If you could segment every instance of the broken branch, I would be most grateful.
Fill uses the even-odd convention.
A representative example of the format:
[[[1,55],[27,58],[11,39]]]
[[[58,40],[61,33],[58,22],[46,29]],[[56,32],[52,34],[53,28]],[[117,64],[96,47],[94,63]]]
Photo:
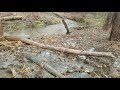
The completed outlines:
[[[5,21],[14,20],[20,20],[24,17],[20,16],[10,16],[8,17],[3,17],[2,16],[1,21]]]
[[[67,24],[64,19],[62,21],[64,25],[66,30],[67,30],[66,34],[67,34],[71,33],[69,31],[69,29],[67,25]]]
[[[96,52],[84,51],[72,49],[70,49],[62,47],[57,47],[49,45],[41,44],[37,42],[27,39],[22,37],[16,36],[5,35],[5,39],[10,40],[16,40],[24,42],[24,43],[34,45],[40,47],[44,49],[54,50],[64,52],[73,54],[80,55],[94,56],[101,56],[112,57],[116,57],[110,52]]]

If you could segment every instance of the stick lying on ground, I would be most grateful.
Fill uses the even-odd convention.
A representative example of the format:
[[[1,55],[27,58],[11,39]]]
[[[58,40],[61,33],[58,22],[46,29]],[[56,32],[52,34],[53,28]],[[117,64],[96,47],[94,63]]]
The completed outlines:
[[[39,58],[36,58],[38,57],[31,55],[33,54],[25,53],[24,52],[25,57],[33,62],[34,62],[39,65],[42,66],[43,66],[43,68],[49,72],[51,74],[60,78],[66,78],[66,77],[52,67],[48,64],[39,60]]]
[[[24,17],[20,16],[10,16],[8,17],[3,17],[2,16],[1,21],[5,21],[14,20],[20,20]]]
[[[37,42],[24,38],[23,37],[15,36],[11,35],[13,36],[9,35],[4,35],[4,38],[8,40],[16,40],[24,42],[24,43],[34,45],[40,47],[44,49],[48,49],[53,50],[60,51],[73,54],[81,55],[94,56],[101,56],[112,57],[116,57],[110,52],[96,52],[84,51],[72,49],[70,49],[62,47],[57,47],[49,45],[41,44]]]

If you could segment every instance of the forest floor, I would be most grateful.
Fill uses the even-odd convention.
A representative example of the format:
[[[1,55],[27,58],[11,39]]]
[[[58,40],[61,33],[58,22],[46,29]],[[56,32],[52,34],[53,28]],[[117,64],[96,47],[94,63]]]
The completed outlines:
[[[0,77],[3,78],[54,78],[58,78],[50,74],[41,67],[36,64],[32,62],[31,62],[24,57],[24,52],[29,52],[33,54],[34,55],[38,56],[39,59],[42,60],[45,58],[47,63],[53,67],[58,71],[64,75],[69,78],[110,78],[114,77],[115,78],[119,78],[120,76],[120,48],[120,42],[110,41],[108,41],[109,33],[109,31],[105,31],[101,30],[101,25],[102,18],[94,20],[92,14],[86,15],[92,18],[88,19],[85,20],[89,23],[86,23],[86,22],[79,25],[84,25],[88,26],[84,28],[76,27],[71,27],[70,29],[71,33],[68,35],[62,33],[54,34],[43,36],[31,37],[30,39],[35,41],[41,43],[54,46],[58,46],[63,47],[80,50],[87,51],[108,52],[112,52],[112,54],[116,56],[115,58],[105,57],[90,56],[78,55],[70,54],[61,52],[53,51],[47,49],[43,49],[35,46],[29,45],[27,45],[19,41],[6,41],[0,42]],[[40,14],[41,15],[31,13],[32,18],[34,14],[35,15],[37,16],[37,19],[40,15],[40,21],[43,20],[41,25],[46,26],[55,24],[59,24],[62,20],[60,18],[50,13],[44,13]],[[29,26],[27,19],[25,18],[26,20],[18,21],[11,21],[5,22],[4,28],[6,32],[17,22],[25,22],[24,24]],[[71,16],[72,17],[75,18],[73,14],[67,13],[72,20]],[[25,15],[28,17],[29,13],[22,13],[20,14]],[[2,13],[1,15],[5,16],[7,14]],[[63,15],[67,14],[61,13],[59,14]],[[45,20],[45,19],[45,14],[47,18],[47,20]],[[19,13],[14,13],[15,15]],[[42,19],[42,14],[43,14],[43,18]],[[47,21],[48,19],[49,17],[49,21]],[[13,12],[12,14],[9,15],[13,15]],[[35,21],[37,20],[32,20]]]

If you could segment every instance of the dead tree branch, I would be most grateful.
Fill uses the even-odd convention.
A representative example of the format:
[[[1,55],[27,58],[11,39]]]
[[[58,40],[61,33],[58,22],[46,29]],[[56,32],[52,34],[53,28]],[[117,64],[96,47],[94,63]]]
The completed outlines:
[[[24,38],[23,37],[15,36],[11,35],[13,36],[9,35],[5,35],[5,39],[10,40],[15,40],[23,42],[27,44],[29,44],[40,47],[44,49],[54,50],[68,53],[79,55],[93,56],[101,56],[112,57],[116,57],[110,52],[96,52],[84,51],[72,49],[70,49],[62,47],[57,47],[49,45],[41,44],[37,42]]]
[[[24,17],[20,16],[9,16],[7,17],[3,17],[2,16],[1,21],[5,21],[14,20],[20,20]]]
[[[62,21],[64,25],[66,30],[67,30],[66,34],[69,34],[70,32],[68,27],[67,24],[64,19]]]

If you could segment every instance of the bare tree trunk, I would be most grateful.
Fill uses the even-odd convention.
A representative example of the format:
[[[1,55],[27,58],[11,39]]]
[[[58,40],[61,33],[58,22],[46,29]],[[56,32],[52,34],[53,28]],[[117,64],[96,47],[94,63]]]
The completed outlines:
[[[105,24],[103,27],[104,30],[108,30],[111,26],[111,30],[109,38],[110,42],[111,40],[114,41],[120,41],[120,12],[110,12],[107,17]]]
[[[105,23],[103,27],[103,30],[108,30],[111,26],[112,18],[114,13],[113,12],[109,12],[105,21]]]

